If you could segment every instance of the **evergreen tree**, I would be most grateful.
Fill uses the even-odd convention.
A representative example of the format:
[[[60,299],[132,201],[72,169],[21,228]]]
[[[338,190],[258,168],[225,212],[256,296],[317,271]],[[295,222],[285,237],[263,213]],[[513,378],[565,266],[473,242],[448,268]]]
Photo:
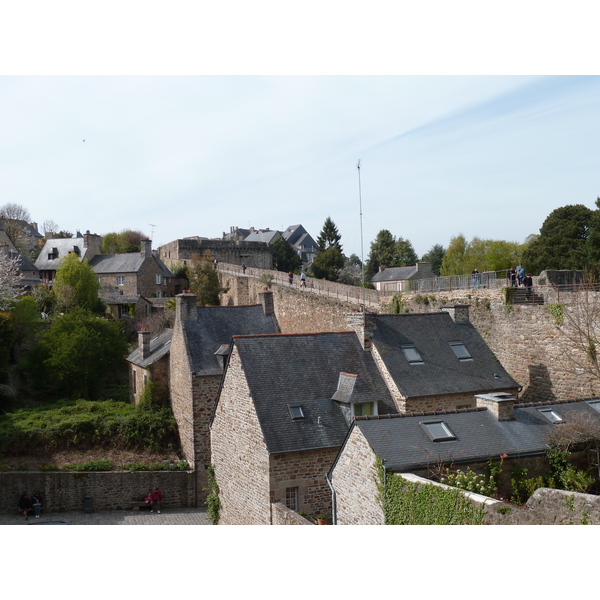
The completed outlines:
[[[439,276],[442,263],[444,255],[446,251],[444,247],[440,244],[435,244],[427,253],[422,256],[421,261],[431,263],[433,273]]]
[[[291,271],[293,272],[302,268],[302,260],[291,244],[281,237],[272,244],[273,252],[273,256],[274,268],[279,271],[287,272]]]
[[[411,242],[401,237],[396,239],[389,230],[385,229],[379,231],[375,240],[371,243],[370,252],[365,269],[365,276],[368,281],[379,271],[379,267],[383,266],[388,267],[398,267],[415,265],[418,259]]]
[[[314,277],[321,279],[326,279],[332,281],[337,281],[338,275],[341,270],[344,266],[344,257],[342,251],[342,247],[340,243],[341,237],[334,223],[328,216],[322,230],[317,239],[317,252],[312,262],[311,269]]]
[[[600,253],[600,236],[597,230],[597,225],[600,220],[597,211],[593,211],[582,204],[561,207],[551,212],[542,225],[539,236],[527,247],[523,254],[523,261],[527,269],[536,275],[545,270],[558,270],[562,269],[579,270],[586,268]]]

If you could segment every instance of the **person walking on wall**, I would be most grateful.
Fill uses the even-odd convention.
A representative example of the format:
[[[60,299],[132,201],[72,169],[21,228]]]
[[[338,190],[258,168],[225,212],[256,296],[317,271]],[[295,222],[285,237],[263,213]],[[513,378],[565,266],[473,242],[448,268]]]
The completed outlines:
[[[288,274],[289,282],[290,285],[294,284],[293,283],[293,273],[291,270]]]
[[[246,271],[246,266],[243,262],[242,265],[242,269],[244,275]]]
[[[524,279],[526,274],[524,266],[520,262],[516,269],[516,273],[519,286],[524,285]]]
[[[300,279],[301,281],[300,286],[305,288],[306,286],[306,274],[303,272],[301,272]]]
[[[533,283],[532,277],[530,273],[527,273],[523,279],[523,285],[525,286],[526,292],[526,300],[529,301],[532,293],[532,289]]]
[[[28,515],[32,510],[32,503],[27,493],[23,492],[18,505],[20,511],[22,511],[26,521],[28,521]]]
[[[42,505],[42,497],[40,492],[36,491],[33,495],[31,499],[35,513],[35,518],[40,518],[40,514]]]
[[[159,488],[156,485],[151,492],[149,498],[151,505],[151,512],[153,512],[156,507],[158,514],[161,514],[161,510],[162,494]]]

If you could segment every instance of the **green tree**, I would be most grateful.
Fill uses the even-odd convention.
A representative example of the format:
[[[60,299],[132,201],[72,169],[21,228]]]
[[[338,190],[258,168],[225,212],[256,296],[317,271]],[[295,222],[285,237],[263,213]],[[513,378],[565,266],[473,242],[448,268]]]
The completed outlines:
[[[439,276],[442,264],[443,258],[445,254],[445,248],[440,244],[435,244],[427,253],[422,256],[421,261],[431,263],[433,273]]]
[[[187,278],[189,282],[190,289],[197,297],[197,304],[200,306],[215,306],[220,305],[220,295],[227,292],[229,288],[221,288],[219,281],[219,275],[214,266],[212,255],[210,251],[206,251],[202,256],[195,254],[192,256],[191,263],[187,269]]]
[[[553,210],[543,223],[538,237],[530,243],[523,253],[523,262],[528,270],[536,275],[545,270],[558,270],[562,269],[577,270],[586,268],[600,249],[597,231],[594,231],[589,242],[591,226],[597,224],[598,218],[593,211],[582,204],[561,207]]]
[[[126,370],[125,356],[128,348],[127,343],[122,333],[120,324],[94,315],[83,308],[77,307],[66,314],[56,317],[47,331],[43,334],[41,343],[46,355],[44,364],[63,387],[65,392],[69,397],[97,398],[103,385],[108,383]]]
[[[410,241],[401,237],[395,238],[388,229],[384,229],[379,232],[370,247],[370,253],[366,263],[365,272],[366,279],[369,280],[379,271],[379,267],[383,266],[388,267],[398,267],[415,265],[418,260],[418,258]]]
[[[141,248],[141,240],[146,238],[145,234],[139,231],[126,229],[120,232],[112,232],[103,236],[102,245],[102,252],[105,254],[119,254],[140,252]]]
[[[272,244],[273,254],[273,260],[275,269],[284,272],[295,271],[302,268],[302,260],[291,244],[281,237]]]
[[[460,235],[451,238],[448,248],[445,253],[440,271],[441,276],[458,275],[468,273],[467,258],[467,251],[468,245],[466,239],[463,234],[458,234]]]
[[[341,237],[334,223],[328,216],[322,230],[317,239],[317,252],[312,262],[311,269],[314,277],[321,279],[325,279],[336,282],[340,271],[344,266],[344,257],[342,251],[342,247],[340,243]]]
[[[71,252],[63,258],[57,271],[54,286],[55,293],[58,304],[66,311],[78,307],[100,314],[105,311],[105,306],[98,296],[100,285],[98,278],[86,260],[81,261],[75,253]]]

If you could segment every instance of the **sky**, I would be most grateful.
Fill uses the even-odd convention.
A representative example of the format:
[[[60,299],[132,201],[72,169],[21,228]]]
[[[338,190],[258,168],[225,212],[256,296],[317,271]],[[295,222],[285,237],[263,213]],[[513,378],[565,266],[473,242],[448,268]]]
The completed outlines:
[[[600,193],[597,143],[600,131],[600,78],[589,68],[594,36],[572,30],[571,24],[586,28],[581,11],[540,14],[532,4],[506,3],[520,10],[517,23],[508,11],[493,15],[496,28],[475,29],[473,23],[489,17],[477,2],[434,3],[384,19],[385,2],[374,2],[366,13],[357,2],[305,2],[306,11],[284,11],[277,2],[229,3],[200,12],[182,12],[189,2],[176,3],[172,12],[157,11],[157,2],[105,2],[106,11],[91,13],[81,3],[61,1],[51,7],[42,2],[24,30],[13,27],[23,8],[3,6],[0,24],[0,204],[23,204],[40,228],[49,219],[65,230],[103,234],[126,229],[141,230],[156,247],[185,236],[220,237],[232,227],[282,229],[301,223],[316,240],[327,216],[337,225],[345,254],[367,258],[371,243],[382,228],[411,241],[418,256],[458,235],[521,242],[538,231],[552,209],[577,202],[592,208]],[[456,20],[456,5],[468,8],[468,19]],[[412,23],[425,23],[428,36],[422,34]],[[273,20],[288,23],[286,29],[273,28]],[[315,6],[320,7],[319,20],[309,18]],[[329,37],[328,23],[336,23],[335,37]],[[528,19],[535,29],[536,42],[527,27]],[[568,50],[581,52],[568,62]],[[227,27],[210,29],[212,21]],[[109,10],[120,10],[116,20]]]
[[[220,237],[233,226],[278,229],[301,223],[316,239],[327,217],[331,217],[340,232],[345,253],[367,257],[371,242],[382,228],[411,241],[419,257],[437,243],[446,247],[453,235],[523,242],[528,235],[536,233],[551,210],[575,202],[591,207],[600,193],[598,143],[600,136],[600,77],[594,76],[192,76],[0,76],[0,176],[2,183],[0,204],[13,202],[24,205],[41,228],[45,220],[53,220],[61,229],[102,234],[127,229],[140,230],[153,239],[153,247],[187,236]],[[360,159],[360,186],[357,165]]]

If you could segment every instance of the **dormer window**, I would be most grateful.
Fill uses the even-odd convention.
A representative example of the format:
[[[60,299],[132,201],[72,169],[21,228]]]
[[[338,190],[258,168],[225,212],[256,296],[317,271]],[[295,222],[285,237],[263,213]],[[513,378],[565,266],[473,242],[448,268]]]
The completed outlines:
[[[300,420],[305,418],[304,415],[301,405],[296,405],[292,406],[289,406],[289,409],[292,420]]]
[[[227,358],[230,352],[230,344],[222,344],[217,350],[214,354],[218,361],[221,368],[225,369]]]
[[[469,361],[473,360],[471,355],[462,342],[449,342],[450,346],[457,358],[461,361]]]
[[[599,412],[600,412],[600,400],[595,400],[593,401],[587,401],[587,404],[595,410]]]
[[[373,402],[364,402],[362,403],[353,403],[354,416],[370,416],[376,414],[374,404]]]
[[[544,415],[548,420],[555,424],[559,423],[563,423],[564,421],[560,415],[554,410],[550,408],[545,408],[541,409],[538,409],[540,413]]]
[[[420,425],[425,431],[431,440],[435,442],[455,440],[456,437],[447,424],[442,421],[429,421],[425,422],[419,422]]]
[[[402,345],[401,348],[406,358],[411,365],[415,365],[424,364],[422,357],[416,349],[414,345]]]

